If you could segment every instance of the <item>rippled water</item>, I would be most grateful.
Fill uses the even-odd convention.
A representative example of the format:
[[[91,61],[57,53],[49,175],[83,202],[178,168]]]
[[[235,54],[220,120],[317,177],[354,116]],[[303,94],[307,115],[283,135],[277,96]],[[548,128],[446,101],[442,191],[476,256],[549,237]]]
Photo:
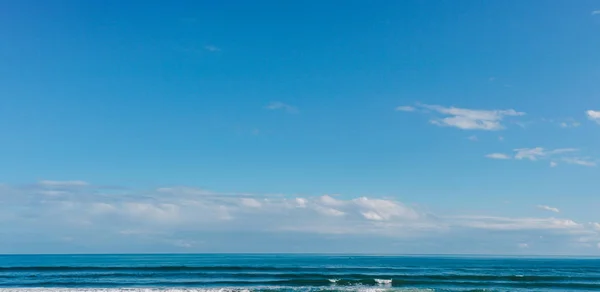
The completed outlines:
[[[565,258],[559,259],[525,258],[443,257],[392,256],[296,255],[59,255],[26,255],[0,256],[0,288],[1,292],[30,290],[73,291],[151,291],[158,290],[181,291],[350,291],[570,291],[600,291],[600,259],[583,259]]]

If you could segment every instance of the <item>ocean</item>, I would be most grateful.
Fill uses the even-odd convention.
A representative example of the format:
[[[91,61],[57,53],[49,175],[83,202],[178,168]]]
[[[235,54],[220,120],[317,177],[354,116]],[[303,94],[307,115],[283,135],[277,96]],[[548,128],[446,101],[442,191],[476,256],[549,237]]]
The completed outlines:
[[[0,256],[0,292],[25,291],[84,291],[107,292],[127,291],[131,292],[178,291],[220,292],[349,291],[375,292],[390,291],[594,291],[600,291],[600,258],[521,258],[473,257],[393,256],[321,255],[295,255],[273,254],[265,255],[217,254],[193,255],[172,254],[168,255],[8,255]]]

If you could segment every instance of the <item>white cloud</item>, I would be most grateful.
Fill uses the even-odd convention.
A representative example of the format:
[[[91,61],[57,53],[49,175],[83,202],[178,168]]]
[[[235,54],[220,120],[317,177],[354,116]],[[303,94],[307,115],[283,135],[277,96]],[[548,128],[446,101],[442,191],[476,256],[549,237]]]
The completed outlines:
[[[206,50],[210,52],[220,52],[221,50],[221,49],[213,45],[207,45],[203,48]]]
[[[244,206],[254,208],[259,208],[263,205],[257,200],[252,198],[241,198],[241,204]]]
[[[196,242],[184,240],[176,240],[173,244],[178,247],[186,248],[190,248],[194,246]]]
[[[519,248],[524,249],[529,248],[529,244],[525,243],[519,243],[518,246]]]
[[[564,157],[566,158],[562,158],[562,161],[569,164],[573,164],[578,165],[591,167],[596,166],[596,162],[589,160],[591,159],[586,158],[568,157]]]
[[[95,202],[90,204],[89,209],[92,214],[107,214],[112,213],[117,211],[117,208],[111,204],[103,202]]]
[[[586,115],[588,118],[589,119],[596,122],[600,124],[600,111],[588,110],[587,112],[586,110]]]
[[[600,15],[600,10],[595,10],[594,12],[593,10],[591,14],[594,15]]]
[[[505,154],[501,153],[491,153],[486,155],[487,158],[496,159],[502,159],[500,160],[510,159],[511,157]]]
[[[333,216],[337,217],[338,216],[342,216],[346,214],[342,211],[338,210],[334,208],[319,206],[315,206],[314,209],[321,214],[328,216]]]
[[[362,215],[367,219],[372,220],[384,221],[391,220],[395,218],[413,220],[418,219],[419,217],[418,213],[412,209],[405,206],[398,202],[388,200],[376,199],[372,199],[365,197],[361,197],[351,201],[358,206]]]
[[[320,203],[321,203],[327,206],[341,206],[345,204],[343,202],[332,197],[328,195],[324,195],[319,198]]]
[[[579,151],[579,149],[575,148],[561,148],[557,149],[551,150],[547,152],[549,155],[558,154],[564,153],[573,152]]]
[[[295,198],[295,201],[297,205],[297,207],[301,208],[305,208],[307,204],[308,201],[306,199],[302,198]]]
[[[561,211],[558,208],[552,207],[545,205],[538,205],[537,208],[544,210],[550,211],[553,212],[558,213]]]
[[[541,121],[543,122],[552,124],[557,125],[561,128],[572,128],[579,127],[581,124],[576,120],[572,118],[558,119],[554,119],[542,118]]]
[[[154,232],[143,230],[131,230],[125,229],[127,230],[121,230],[117,233],[123,235],[128,235],[126,236],[132,235],[137,236],[142,235],[142,236],[151,234]]]
[[[190,196],[204,196],[215,195],[214,193],[206,190],[195,188],[181,186],[178,186],[174,187],[165,187],[157,188],[156,191],[160,193],[173,194],[183,195]]]
[[[102,234],[102,238],[111,244],[126,241],[153,245],[160,241],[170,246],[195,248],[212,232],[226,233],[229,237],[238,234],[274,234],[280,232],[298,232],[303,236],[345,235],[364,238],[389,239],[424,237],[427,242],[441,242],[469,233],[469,242],[493,235],[512,244],[525,240],[512,237],[515,232],[534,233],[538,236],[550,234],[567,238],[586,237],[592,242],[600,241],[600,224],[587,223],[581,224],[567,218],[542,218],[487,216],[447,216],[429,213],[394,199],[363,196],[351,198],[340,195],[305,196],[225,194],[187,187],[167,187],[150,190],[127,190],[115,195],[93,186],[86,188],[65,189],[66,195],[51,197],[38,193],[46,186],[37,184],[25,188],[6,186],[0,187],[0,220],[10,229],[2,230],[12,238],[17,238],[20,231],[27,230],[36,234],[37,238],[46,238],[44,232],[76,238],[85,238],[91,234]]]
[[[512,109],[504,110],[480,110],[450,107],[444,107],[436,105],[422,105],[424,108],[435,111],[449,117],[441,118],[437,118],[430,121],[434,124],[442,126],[449,126],[467,130],[500,130],[504,128],[501,122],[505,116],[521,116],[526,113],[516,111]]]
[[[559,126],[562,128],[574,128],[580,126],[580,124],[581,123],[572,121],[570,122],[563,122],[559,123]]]
[[[62,181],[47,180],[43,180],[39,182],[38,183],[38,184],[45,187],[54,188],[60,188],[77,187],[81,187],[88,186],[88,182],[78,180]]]
[[[300,230],[304,232],[335,233],[374,233],[384,234],[393,233],[399,235],[406,232],[392,231],[403,226],[426,226],[427,216],[395,200],[364,197],[344,199],[326,195],[315,197],[256,196],[228,194],[220,194],[204,190],[187,187],[164,187],[140,193],[134,192],[118,195],[105,194],[92,187],[89,191],[89,195],[80,189],[66,189],[67,194],[78,194],[55,197],[48,203],[31,205],[42,209],[36,210],[36,217],[45,218],[39,222],[73,222],[74,227],[85,221],[88,228],[105,224],[107,228],[115,228],[114,234],[132,234],[128,231],[151,230],[155,232],[168,232],[179,229],[200,230],[215,228],[226,230]],[[19,218],[17,212],[28,209],[32,202],[30,197],[39,194],[39,190],[33,190],[29,196],[10,196],[11,201],[5,200],[0,190],[0,212],[2,219]],[[36,198],[41,202],[48,200],[48,196],[40,195]],[[387,227],[376,224],[392,224]]]
[[[546,155],[544,149],[540,147],[535,147],[537,148],[525,148],[515,149],[514,151],[518,152],[515,155],[515,159],[522,159],[537,160],[539,156],[544,156]]]
[[[129,215],[135,218],[140,218],[151,221],[163,223],[176,221],[181,219],[180,206],[176,204],[170,203],[159,203],[137,202],[127,202],[121,205],[121,209],[124,213]]]
[[[396,112],[397,111],[412,112],[416,110],[416,108],[412,106],[399,106],[396,108]]]
[[[573,148],[563,148],[548,150],[541,147],[536,147],[534,148],[522,148],[514,149],[515,154],[513,159],[535,161],[545,159],[553,159],[549,162],[550,167],[556,167],[558,164],[557,160],[564,162],[564,163],[578,165],[591,167],[596,166],[596,161],[589,158],[575,157],[568,155],[571,153],[580,151],[579,149]],[[486,155],[486,157],[494,159],[510,159],[511,157],[502,153],[494,153]]]
[[[479,110],[450,107],[444,107],[436,105],[424,105],[423,107],[448,116],[449,117],[432,120],[432,123],[442,126],[450,126],[468,130],[500,130],[505,127],[500,123],[505,116],[520,116],[526,113],[516,111],[512,109],[506,110]]]
[[[425,111],[432,111],[447,117],[434,118],[430,122],[436,125],[453,127],[465,130],[484,130],[489,131],[500,130],[506,128],[501,123],[504,118],[510,116],[521,116],[526,114],[512,109],[502,110],[485,110],[471,109],[452,107],[447,107],[436,105],[418,104],[417,106]],[[415,109],[417,108],[409,107]]]
[[[51,196],[59,196],[68,194],[69,193],[65,191],[55,190],[43,190],[39,191],[39,193],[44,195]]]
[[[456,222],[454,224],[467,227],[491,230],[502,230],[506,231],[525,230],[579,230],[583,228],[581,224],[569,219],[545,218],[515,218],[486,216],[462,216],[455,218]]]
[[[297,113],[299,112],[297,108],[293,106],[280,102],[273,102],[269,104],[265,107],[265,108],[269,110],[282,110],[289,113]]]
[[[558,154],[561,154],[571,152],[575,152],[579,150],[575,148],[563,148],[551,150],[547,150],[541,147],[536,147],[534,148],[525,148],[513,149],[516,153],[514,158],[519,160],[526,159],[534,161],[543,158]]]

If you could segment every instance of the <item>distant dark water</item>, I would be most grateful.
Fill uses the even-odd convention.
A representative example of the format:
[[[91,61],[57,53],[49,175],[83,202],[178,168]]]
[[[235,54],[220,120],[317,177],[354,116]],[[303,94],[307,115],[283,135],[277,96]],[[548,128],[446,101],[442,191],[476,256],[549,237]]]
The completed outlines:
[[[600,291],[600,259],[484,258],[450,257],[303,255],[65,255],[25,256],[16,255],[12,256],[0,256],[0,292],[32,290],[39,291],[90,291],[105,292],[128,291],[132,292],[164,290],[175,291],[255,291],[260,292],[299,291],[357,291],[368,292],[391,291]]]

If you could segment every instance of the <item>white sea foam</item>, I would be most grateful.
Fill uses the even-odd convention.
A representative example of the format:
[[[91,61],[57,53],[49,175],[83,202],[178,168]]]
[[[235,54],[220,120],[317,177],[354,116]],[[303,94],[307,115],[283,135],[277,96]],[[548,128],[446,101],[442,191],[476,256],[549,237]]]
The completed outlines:
[[[0,288],[0,292],[252,292],[254,289],[242,288]]]
[[[336,283],[341,279],[328,279],[329,281],[330,282],[335,284]]]
[[[369,292],[435,292],[435,290],[434,289],[424,288],[368,288],[362,287],[364,288],[355,288],[346,290],[344,291]]]
[[[245,288],[239,287],[241,288],[0,288],[0,292],[258,292],[266,290],[271,291],[275,290],[303,292],[311,292],[328,291],[328,288],[310,287],[261,287]],[[352,287],[342,287],[336,288],[336,290],[352,292],[433,292],[436,291],[432,289],[412,288],[382,288],[363,286],[354,286]],[[389,283],[391,283],[391,280],[383,280]]]
[[[392,279],[375,279],[375,281],[377,284],[384,285],[390,285],[392,283]]]

